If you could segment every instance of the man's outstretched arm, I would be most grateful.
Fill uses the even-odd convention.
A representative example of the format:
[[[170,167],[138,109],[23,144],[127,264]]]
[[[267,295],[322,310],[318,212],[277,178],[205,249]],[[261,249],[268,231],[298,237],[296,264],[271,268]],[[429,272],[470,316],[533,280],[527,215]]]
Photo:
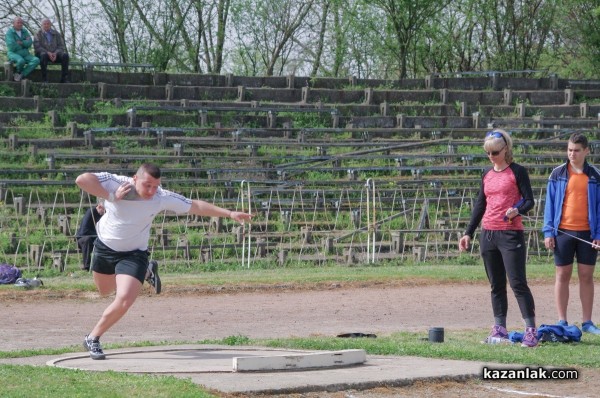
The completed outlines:
[[[240,223],[249,222],[252,216],[250,214],[241,212],[233,211],[223,208],[214,205],[204,201],[200,200],[193,200],[192,205],[189,211],[190,214],[209,217],[217,217],[230,218]]]

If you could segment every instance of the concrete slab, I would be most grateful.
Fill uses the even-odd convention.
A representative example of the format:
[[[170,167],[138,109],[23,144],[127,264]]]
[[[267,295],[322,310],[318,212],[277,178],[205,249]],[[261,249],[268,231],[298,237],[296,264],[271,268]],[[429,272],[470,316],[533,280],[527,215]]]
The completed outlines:
[[[364,365],[308,370],[297,370],[257,372],[233,372],[233,357],[251,357],[293,355],[305,353],[314,353],[319,351],[277,349],[262,347],[251,347],[192,345],[172,346],[148,347],[114,350],[106,350],[107,360],[91,360],[87,353],[52,358],[47,361],[47,365],[93,371],[119,371],[133,373],[167,374],[172,376],[190,379],[196,383],[221,392],[254,394],[261,393],[276,393],[280,394],[316,391],[337,391],[349,389],[365,389],[384,385],[391,386],[407,385],[417,380],[464,380],[479,376],[483,366],[503,367],[507,365],[490,364],[481,362],[435,359],[428,358],[367,355]]]
[[[240,357],[264,357],[286,355],[292,356],[302,353],[309,353],[309,351],[271,349],[262,347],[203,346],[190,345],[170,346],[136,348],[115,350],[105,350],[106,360],[92,360],[87,352],[55,358],[47,361],[46,365],[75,369],[95,371],[113,371],[133,373],[175,374],[180,373],[233,373],[234,359]]]
[[[317,370],[272,372],[232,373],[221,374],[217,377],[204,374],[193,374],[181,375],[189,378],[194,382],[215,390],[229,393],[256,394],[287,394],[320,391],[342,391],[352,389],[360,390],[384,386],[399,386],[408,385],[418,380],[466,380],[478,376],[481,372],[481,364],[458,361],[452,361],[410,357],[394,357],[368,356],[365,364],[360,366]]]
[[[291,354],[273,354],[262,356],[257,356],[253,355],[233,358],[233,370],[237,372],[260,371],[303,370],[314,369],[322,369],[335,367],[352,366],[360,365],[366,362],[366,354],[365,350],[359,349],[350,350],[328,351]]]

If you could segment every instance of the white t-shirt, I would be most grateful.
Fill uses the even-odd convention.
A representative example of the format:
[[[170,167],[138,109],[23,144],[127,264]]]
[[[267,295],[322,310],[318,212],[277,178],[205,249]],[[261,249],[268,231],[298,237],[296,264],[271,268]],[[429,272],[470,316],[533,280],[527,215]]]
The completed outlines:
[[[133,189],[125,198],[112,202],[105,201],[106,214],[96,224],[98,238],[111,249],[119,252],[137,250],[147,250],[151,226],[154,219],[161,212],[167,210],[180,214],[189,212],[193,201],[178,194],[159,187],[152,199],[146,200],[139,198]],[[95,173],[101,185],[109,192],[115,192],[120,185],[125,182],[133,183],[133,178],[102,172]]]

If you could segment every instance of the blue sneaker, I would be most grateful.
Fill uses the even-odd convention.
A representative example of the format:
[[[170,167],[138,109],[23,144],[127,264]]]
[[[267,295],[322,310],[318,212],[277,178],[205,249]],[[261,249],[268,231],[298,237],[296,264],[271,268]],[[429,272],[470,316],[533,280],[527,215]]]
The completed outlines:
[[[587,321],[582,324],[582,331],[588,333],[600,335],[600,329],[590,320],[591,321]]]
[[[555,324],[557,325],[565,327],[568,326],[568,322],[565,320],[562,319],[560,320]]]

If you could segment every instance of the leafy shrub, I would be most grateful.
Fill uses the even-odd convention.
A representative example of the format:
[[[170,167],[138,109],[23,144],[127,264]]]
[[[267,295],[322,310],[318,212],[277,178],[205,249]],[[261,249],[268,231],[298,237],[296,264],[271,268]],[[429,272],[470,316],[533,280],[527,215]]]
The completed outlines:
[[[2,84],[0,86],[0,96],[13,97],[16,95],[14,89],[8,85]]]

